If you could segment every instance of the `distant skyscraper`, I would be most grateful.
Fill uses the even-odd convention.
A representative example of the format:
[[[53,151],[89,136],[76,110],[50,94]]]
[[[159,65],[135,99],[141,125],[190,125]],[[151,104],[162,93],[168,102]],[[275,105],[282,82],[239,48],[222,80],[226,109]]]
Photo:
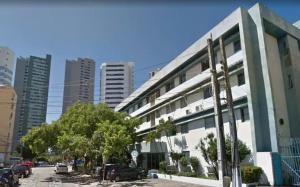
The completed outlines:
[[[51,55],[46,55],[46,58],[31,56],[29,58],[25,58],[21,57],[17,58],[14,87],[18,97],[17,103],[15,124],[14,141],[14,145],[18,144],[21,137],[27,133],[31,128],[39,126],[46,121],[47,105],[48,97],[49,83],[51,60]]]
[[[65,112],[66,111],[68,107],[72,106],[76,101],[80,101],[86,103],[93,103],[94,97],[94,89],[95,67],[95,61],[91,59],[85,58],[79,58],[76,60],[68,60],[66,61],[65,70],[64,93],[63,102],[63,112]]]
[[[12,82],[13,71],[14,65],[14,55],[13,51],[6,47],[0,47],[0,84],[4,85],[8,85],[11,86]]]
[[[134,88],[134,63],[130,62],[126,63],[121,62],[119,63],[103,63],[100,68],[101,77],[100,84],[100,97],[101,103],[105,103],[111,108],[113,108],[118,105],[121,101],[127,97],[133,92]]]

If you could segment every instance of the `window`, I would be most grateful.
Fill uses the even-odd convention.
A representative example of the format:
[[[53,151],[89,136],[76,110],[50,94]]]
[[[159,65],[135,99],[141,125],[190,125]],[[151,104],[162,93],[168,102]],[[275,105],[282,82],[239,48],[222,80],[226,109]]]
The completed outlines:
[[[293,88],[293,80],[291,75],[288,75],[288,88],[291,89]]]
[[[166,105],[166,113],[169,114],[170,112],[170,105]]]
[[[248,120],[249,120],[249,114],[248,107],[245,107],[240,109],[241,117],[241,121],[244,122]]]
[[[181,126],[181,134],[185,134],[189,132],[189,128],[188,124],[184,124],[182,125]]]
[[[147,115],[146,118],[146,122],[149,122],[150,120],[150,115]]]
[[[300,40],[297,40],[298,48],[299,52],[300,50]]]
[[[234,47],[234,52],[237,52],[241,50],[241,46],[240,41],[239,39],[238,41],[236,41],[233,43]]]
[[[166,91],[167,92],[174,88],[174,80],[173,80],[169,82],[168,82],[165,87]]]
[[[159,108],[157,111],[156,109],[156,118],[159,118],[161,116],[161,112]]]
[[[213,115],[212,117],[208,117],[204,119],[205,125],[206,130],[207,128],[211,128],[215,127],[215,120]]]
[[[183,108],[187,106],[186,98],[184,97],[180,99],[180,107]]]
[[[201,66],[202,72],[206,70],[207,69],[209,69],[209,63],[208,59],[206,59],[202,61]]]
[[[177,109],[176,108],[175,102],[171,103],[170,106],[171,112],[173,112]]]
[[[139,102],[138,105],[138,109],[142,107],[142,102]]]
[[[179,83],[181,84],[186,81],[186,73],[183,73],[179,75]]]
[[[160,97],[160,89],[158,89],[157,91],[156,89],[155,96],[156,98]]]
[[[240,72],[237,76],[238,80],[238,86],[244,85],[245,84],[245,80],[244,73],[243,71],[241,74]]]
[[[203,91],[203,95],[204,99],[206,99],[212,96],[212,87],[210,86],[206,86],[208,87],[205,87]]]

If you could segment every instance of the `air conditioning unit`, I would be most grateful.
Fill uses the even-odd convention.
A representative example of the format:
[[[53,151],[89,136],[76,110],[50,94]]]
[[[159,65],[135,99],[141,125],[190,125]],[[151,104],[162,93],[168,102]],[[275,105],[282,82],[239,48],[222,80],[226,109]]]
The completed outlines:
[[[196,106],[195,108],[197,112],[202,111],[203,111],[203,105],[198,105],[200,106]]]
[[[174,120],[173,119],[173,117],[169,116],[168,119],[170,121]]]
[[[186,113],[187,115],[192,113],[191,112],[190,110],[186,110]]]

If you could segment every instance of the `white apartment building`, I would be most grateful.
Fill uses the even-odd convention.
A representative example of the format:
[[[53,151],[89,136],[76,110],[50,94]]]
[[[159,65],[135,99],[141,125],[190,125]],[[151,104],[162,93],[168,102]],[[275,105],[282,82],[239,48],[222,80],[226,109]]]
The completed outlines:
[[[12,85],[12,81],[14,66],[14,52],[8,48],[6,47],[0,47],[0,84],[4,85],[8,85],[10,86]]]
[[[66,60],[65,71],[64,91],[63,106],[63,113],[71,106],[76,102],[79,101],[86,103],[94,103],[94,93],[95,71],[95,61],[91,59],[87,58],[79,58],[76,60]]]
[[[170,156],[171,150],[191,156],[198,157],[204,170],[207,171],[207,165],[203,158],[199,145],[200,139],[205,137],[210,133],[216,133],[214,118],[213,101],[211,89],[210,73],[207,50],[207,40],[212,35],[218,74],[221,87],[220,97],[225,98],[224,84],[220,61],[221,60],[218,39],[222,36],[224,40],[229,70],[230,79],[237,125],[238,137],[251,149],[252,155],[246,160],[263,168],[269,184],[282,184],[281,169],[285,168],[281,163],[282,147],[286,145],[288,139],[300,137],[300,36],[300,30],[260,4],[257,4],[248,10],[239,7],[158,72],[115,108],[116,111],[127,112],[130,116],[142,118],[142,123],[137,130],[138,135],[143,137],[149,132],[155,129],[161,119],[167,120],[172,119],[177,130],[169,139],[163,134],[151,143],[142,142],[136,145],[138,151],[144,158],[142,166],[148,168],[158,168],[158,163],[162,160],[166,160],[172,163]],[[224,135],[229,135],[229,128],[227,108],[223,98],[221,102],[224,121]]]
[[[106,103],[110,108],[114,108],[119,104],[133,92],[134,86],[134,63],[132,62],[114,62],[112,63],[103,63],[100,68],[100,102],[102,103]]]

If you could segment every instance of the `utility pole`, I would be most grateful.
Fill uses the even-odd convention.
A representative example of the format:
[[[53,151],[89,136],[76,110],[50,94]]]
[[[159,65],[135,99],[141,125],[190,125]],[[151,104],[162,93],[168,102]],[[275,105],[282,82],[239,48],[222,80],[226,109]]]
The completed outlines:
[[[223,122],[221,108],[220,101],[220,97],[219,92],[220,94],[220,89],[217,77],[216,69],[216,65],[214,56],[214,52],[212,44],[212,40],[210,37],[207,41],[208,45],[208,52],[209,62],[211,73],[211,80],[213,95],[214,105],[215,121],[217,136],[217,141],[218,161],[218,170],[220,186],[224,187],[224,174],[226,166],[225,165],[225,144],[224,135]]]
[[[232,172],[232,186],[235,187],[240,187],[241,185],[240,163],[239,159],[238,146],[237,136],[236,121],[234,112],[232,95],[230,82],[229,77],[228,69],[227,60],[224,43],[222,36],[219,39],[220,49],[222,61],[222,67],[225,80],[226,99],[227,101],[228,113],[230,126],[231,142],[231,152]]]

